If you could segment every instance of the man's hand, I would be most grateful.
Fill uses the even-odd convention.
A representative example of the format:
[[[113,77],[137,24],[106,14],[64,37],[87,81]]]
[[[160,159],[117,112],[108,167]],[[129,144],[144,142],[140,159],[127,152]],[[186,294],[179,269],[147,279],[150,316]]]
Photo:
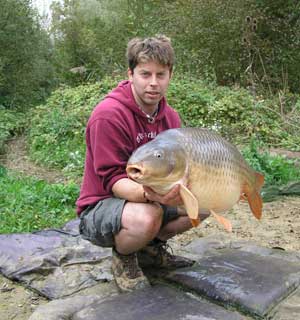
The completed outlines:
[[[145,193],[146,198],[151,201],[160,203],[168,206],[172,206],[175,207],[183,204],[183,202],[180,196],[179,189],[180,191],[180,185],[178,184],[173,187],[167,194],[163,195],[158,194],[149,187],[145,186],[143,186]]]

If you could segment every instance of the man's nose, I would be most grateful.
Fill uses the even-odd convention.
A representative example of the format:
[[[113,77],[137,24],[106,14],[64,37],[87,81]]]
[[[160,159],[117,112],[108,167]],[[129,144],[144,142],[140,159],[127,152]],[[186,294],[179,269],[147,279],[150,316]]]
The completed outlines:
[[[157,80],[157,76],[155,75],[154,74],[151,78],[150,85],[152,86],[156,86],[158,84]]]

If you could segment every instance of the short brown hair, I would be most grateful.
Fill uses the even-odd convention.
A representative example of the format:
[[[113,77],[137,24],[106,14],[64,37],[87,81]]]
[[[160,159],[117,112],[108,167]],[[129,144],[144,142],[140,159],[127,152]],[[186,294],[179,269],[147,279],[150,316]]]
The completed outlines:
[[[127,51],[127,56],[129,68],[133,73],[134,68],[140,63],[144,63],[150,61],[154,61],[162,65],[169,67],[171,73],[173,68],[175,58],[174,51],[171,44],[171,40],[167,37],[163,35],[156,35],[158,36],[141,39],[143,38],[134,38],[128,42]]]

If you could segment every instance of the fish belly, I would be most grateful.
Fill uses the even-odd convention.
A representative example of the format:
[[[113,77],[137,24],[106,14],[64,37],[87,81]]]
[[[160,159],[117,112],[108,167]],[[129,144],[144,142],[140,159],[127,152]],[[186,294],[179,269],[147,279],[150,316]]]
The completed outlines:
[[[197,199],[199,204],[199,208],[207,210],[212,210],[216,212],[222,212],[230,209],[239,201],[241,193],[241,185],[240,180],[238,174],[233,172],[229,173],[225,171],[221,170],[217,170],[214,174],[205,174],[205,171],[201,170],[200,169],[201,173],[195,174],[197,176],[190,180],[189,188],[194,195]]]

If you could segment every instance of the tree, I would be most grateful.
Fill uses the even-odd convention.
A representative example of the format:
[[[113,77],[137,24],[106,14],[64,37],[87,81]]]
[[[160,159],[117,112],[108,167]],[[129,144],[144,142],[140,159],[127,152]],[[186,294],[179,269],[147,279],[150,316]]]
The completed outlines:
[[[237,84],[255,89],[259,85],[271,91],[284,86],[294,91],[298,90],[300,71],[300,53],[298,49],[300,41],[299,15],[300,1],[290,0],[286,1],[258,0],[143,0],[64,0],[53,5],[53,24],[52,29],[55,41],[57,68],[64,82],[73,76],[68,70],[83,66],[87,71],[80,81],[88,79],[98,80],[107,74],[120,73],[126,69],[125,50],[128,39],[137,36],[150,36],[162,32],[171,38],[176,54],[176,69],[185,74],[212,79],[222,85]]]
[[[40,27],[38,16],[36,12],[31,8],[31,4],[29,0],[0,0],[1,11],[0,12],[0,104],[8,108],[15,108],[21,106],[25,108],[32,104],[42,100],[52,84],[52,69],[49,61],[51,56],[51,48],[49,38],[45,30]]]
[[[287,89],[295,92],[299,92],[300,73],[300,52],[299,48],[300,40],[300,2],[293,0],[279,0],[275,1],[269,0],[256,0],[252,6],[252,17],[257,20],[257,29],[256,34],[251,45],[255,67],[253,71],[256,75],[258,79],[262,84],[274,89]]]

